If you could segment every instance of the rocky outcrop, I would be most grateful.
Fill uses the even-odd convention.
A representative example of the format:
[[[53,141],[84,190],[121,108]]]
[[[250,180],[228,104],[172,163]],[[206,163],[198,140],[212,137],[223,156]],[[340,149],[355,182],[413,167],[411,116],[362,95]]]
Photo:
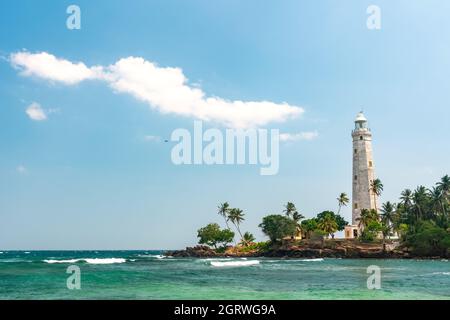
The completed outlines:
[[[341,240],[330,240],[325,242],[319,241],[304,241],[298,244],[286,243],[276,246],[264,251],[259,251],[253,250],[243,251],[235,247],[229,247],[221,253],[206,246],[199,245],[194,247],[188,247],[184,250],[173,251],[165,253],[169,256],[178,257],[196,257],[200,258],[223,257],[263,257],[286,258],[380,258],[384,259],[393,258],[399,259],[404,258],[420,258],[412,255],[406,248],[399,248],[398,245],[392,243],[383,250],[383,245],[379,243],[361,243],[357,241]]]

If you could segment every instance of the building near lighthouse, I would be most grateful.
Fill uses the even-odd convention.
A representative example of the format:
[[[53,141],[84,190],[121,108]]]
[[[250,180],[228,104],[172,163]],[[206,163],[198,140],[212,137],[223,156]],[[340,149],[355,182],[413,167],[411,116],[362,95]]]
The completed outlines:
[[[362,209],[376,209],[377,196],[371,191],[371,184],[375,177],[375,171],[372,146],[372,134],[368,124],[368,122],[362,111],[358,113],[354,122],[356,127],[352,130],[353,150],[352,193],[352,224],[345,227],[345,237],[351,239],[356,238],[360,235],[361,231],[358,225],[359,223],[358,219],[360,216]]]

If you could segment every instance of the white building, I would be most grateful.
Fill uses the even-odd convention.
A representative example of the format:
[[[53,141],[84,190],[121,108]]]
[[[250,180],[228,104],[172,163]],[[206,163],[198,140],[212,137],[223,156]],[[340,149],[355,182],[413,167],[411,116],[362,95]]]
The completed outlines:
[[[352,225],[346,226],[345,231],[345,238],[355,238],[359,235],[360,231],[358,227],[358,218],[360,217],[361,209],[373,209],[377,208],[376,204],[377,196],[372,192],[370,186],[375,177],[372,144],[372,134],[368,126],[367,120],[362,112],[359,112],[355,120],[355,127],[352,132],[353,146],[353,168],[352,179],[353,183],[352,194]]]

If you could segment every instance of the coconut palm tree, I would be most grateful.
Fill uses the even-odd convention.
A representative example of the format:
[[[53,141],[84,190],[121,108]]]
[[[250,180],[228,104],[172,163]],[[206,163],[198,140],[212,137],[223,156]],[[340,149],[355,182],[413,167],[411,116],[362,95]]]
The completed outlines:
[[[385,228],[383,228],[387,231],[383,232],[383,237],[385,237],[390,234],[389,233],[390,231],[393,227],[393,223],[395,219],[395,204],[392,204],[390,201],[386,201],[388,202],[382,204],[381,213],[382,211],[382,216],[381,220]]]
[[[338,203],[338,213],[339,215],[342,206],[347,206],[348,202],[349,204],[349,199],[346,193],[342,192],[337,199]]]
[[[233,208],[229,210],[228,216],[228,220],[231,221],[236,228],[242,240],[243,237],[239,227],[240,223],[245,220],[244,217],[246,215],[244,215],[242,210],[238,208]]]
[[[437,185],[441,190],[444,194],[447,199],[450,195],[450,179],[449,175],[446,175],[442,177],[440,182],[437,183]]]
[[[427,193],[427,189],[423,186],[418,186],[415,191],[414,191],[412,196],[413,202],[413,208],[416,214],[416,222],[424,217],[424,211],[427,205],[428,199]]]
[[[378,221],[378,216],[377,211],[372,209],[373,210],[365,209],[361,209],[360,217],[356,218],[356,221],[358,221],[358,226],[361,228],[363,228],[369,225],[370,222],[374,221]]]
[[[249,232],[245,232],[243,236],[242,237],[240,244],[246,246],[247,246],[253,242],[255,241],[255,237]]]
[[[230,208],[228,202],[224,202],[218,206],[218,214],[224,218],[227,229],[231,229],[230,228],[228,224],[228,215]]]
[[[370,187],[369,191],[370,191],[373,193],[375,209],[377,212],[377,203],[376,199],[377,195],[379,197],[381,194],[383,190],[383,185],[380,179],[375,179],[370,183]]]
[[[431,211],[430,213],[438,214],[440,213],[445,214],[444,201],[445,196],[444,195],[440,187],[432,187],[432,188],[428,190],[428,192],[430,199],[430,207]]]
[[[285,209],[282,211],[287,215],[285,216],[291,217],[297,210],[294,204],[295,203],[289,202],[285,205]]]
[[[407,211],[408,211],[412,204],[412,191],[409,189],[405,189],[405,190],[401,192],[401,196],[400,198],[401,202],[404,206]]]
[[[292,215],[292,219],[296,224],[296,235],[301,234],[301,230],[302,232],[300,221],[304,219],[305,217],[301,214],[299,212],[295,211]]]
[[[326,214],[319,222],[318,224],[318,228],[324,232],[327,233],[327,237],[332,234],[333,234],[337,231],[338,227],[336,220],[331,214]]]
[[[393,204],[389,201],[386,201],[388,202],[382,204],[381,212],[382,214],[382,222],[388,226],[391,226],[394,219],[395,209],[395,204]]]

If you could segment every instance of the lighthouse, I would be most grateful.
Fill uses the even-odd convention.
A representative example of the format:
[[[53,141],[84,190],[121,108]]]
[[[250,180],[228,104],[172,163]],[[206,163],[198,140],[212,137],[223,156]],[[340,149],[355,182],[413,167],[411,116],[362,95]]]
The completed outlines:
[[[352,191],[352,225],[345,227],[345,238],[356,238],[360,232],[358,225],[358,220],[362,209],[376,209],[376,197],[371,190],[371,183],[375,178],[375,171],[372,146],[372,134],[368,124],[368,122],[362,111],[358,113],[354,122],[354,128],[351,133],[353,150]]]

